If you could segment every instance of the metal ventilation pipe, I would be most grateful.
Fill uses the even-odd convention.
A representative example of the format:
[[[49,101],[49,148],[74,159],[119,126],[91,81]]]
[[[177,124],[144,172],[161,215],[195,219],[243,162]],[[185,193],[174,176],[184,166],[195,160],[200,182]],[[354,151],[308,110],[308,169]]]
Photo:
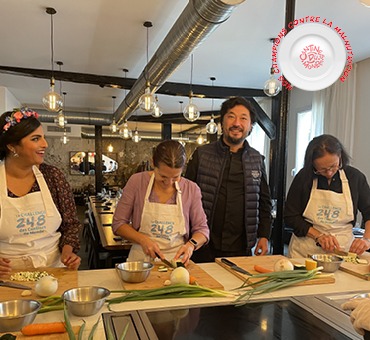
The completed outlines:
[[[68,124],[90,125],[101,126],[106,126],[111,124],[112,122],[111,116],[103,113],[77,112],[73,112],[69,111],[65,114]],[[58,113],[49,112],[49,111],[40,109],[36,111],[40,114],[39,118],[41,122],[54,123],[55,118],[57,117]]]
[[[188,4],[175,23],[151,59],[146,67],[132,87],[130,91],[114,113],[114,118],[117,124],[122,124],[130,117],[137,106],[139,98],[143,94],[146,87],[146,80],[145,75],[148,74],[152,89],[152,93],[156,91],[176,69],[202,41],[208,37],[218,26],[229,18],[234,8],[246,0],[190,0]]]

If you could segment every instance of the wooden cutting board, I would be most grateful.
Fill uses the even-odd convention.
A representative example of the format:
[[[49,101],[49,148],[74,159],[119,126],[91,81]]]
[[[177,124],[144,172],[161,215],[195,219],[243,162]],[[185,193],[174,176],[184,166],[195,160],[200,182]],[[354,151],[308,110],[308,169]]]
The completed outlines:
[[[78,276],[76,270],[70,270],[63,268],[38,268],[33,271],[44,271],[44,270],[58,279],[58,291],[53,295],[61,295],[65,290],[79,286],[78,285]],[[11,281],[12,282],[21,284],[32,288],[32,295],[30,296],[22,297],[21,294],[23,290],[21,289],[17,289],[0,286],[0,301],[8,300],[13,299],[38,299],[42,298],[36,294],[34,289],[36,282],[27,282]],[[17,270],[17,272],[22,271],[32,271],[30,270]],[[9,281],[11,280],[4,280]]]
[[[157,268],[164,264],[160,263],[155,263],[153,268],[149,276],[146,281],[139,283],[129,283],[122,281],[124,289],[151,289],[156,288],[163,287],[165,281],[170,279],[171,269],[166,272],[159,272]],[[223,285],[221,284],[208,274],[196,264],[190,260],[190,264],[187,268],[190,274],[195,277],[198,284],[205,287],[215,289],[224,289]],[[116,274],[119,275],[119,273]]]
[[[370,266],[369,264],[360,264],[347,262],[343,261],[339,269],[345,272],[366,280],[370,280]],[[369,275],[365,275],[365,274],[369,274]]]
[[[65,340],[69,340],[68,333],[64,333],[46,334],[42,335],[26,336],[24,335],[20,332],[6,332],[16,336],[16,340]],[[73,330],[77,338],[78,333],[80,328],[80,326],[72,326]],[[0,336],[4,334],[7,334],[5,333],[0,333]]]
[[[264,256],[259,256],[237,257],[233,257],[227,258],[238,266],[246,270],[252,274],[259,274],[254,269],[254,265],[259,265],[267,269],[273,270],[275,262],[280,259],[288,259],[281,255],[268,255]],[[334,276],[326,276],[306,281],[296,284],[297,285],[307,285],[324,284],[335,283],[335,279]],[[232,269],[227,265],[221,262],[221,258],[216,258],[215,262],[242,280],[250,279],[250,276],[240,273]],[[256,278],[255,281],[259,281]]]

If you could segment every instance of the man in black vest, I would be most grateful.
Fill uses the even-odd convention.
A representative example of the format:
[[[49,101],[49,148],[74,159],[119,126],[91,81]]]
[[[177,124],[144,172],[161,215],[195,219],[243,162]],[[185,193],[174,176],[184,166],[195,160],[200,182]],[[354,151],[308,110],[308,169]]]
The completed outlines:
[[[197,148],[193,154],[187,166],[185,177],[197,183],[202,191],[202,203],[207,216],[210,230],[210,242],[193,254],[192,260],[196,262],[212,262],[217,257],[248,256],[252,255],[252,248],[256,245],[254,255],[265,255],[268,251],[268,241],[272,225],[270,191],[268,186],[263,156],[256,150],[250,147],[246,139],[257,120],[256,111],[250,102],[241,97],[235,97],[225,101],[221,107],[221,122],[223,134],[218,141]]]

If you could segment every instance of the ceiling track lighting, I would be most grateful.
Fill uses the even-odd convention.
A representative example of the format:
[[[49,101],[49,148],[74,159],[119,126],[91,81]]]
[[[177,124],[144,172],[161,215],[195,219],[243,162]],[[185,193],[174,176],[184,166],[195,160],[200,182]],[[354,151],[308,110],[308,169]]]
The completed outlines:
[[[50,87],[49,91],[43,96],[42,100],[43,104],[48,111],[55,112],[59,112],[63,106],[63,102],[61,97],[55,90],[54,66],[54,35],[53,16],[56,12],[55,8],[48,7],[45,12],[50,15],[51,19],[51,73],[52,75],[50,81]]]
[[[189,104],[184,108],[183,115],[189,122],[193,122],[199,118],[200,117],[200,113],[198,107],[192,102],[193,94],[192,88],[193,68],[193,53],[191,56],[191,66],[190,83],[189,100]]]
[[[212,98],[212,104],[211,109],[212,115],[209,123],[207,123],[206,128],[206,132],[209,134],[216,134],[218,130],[218,126],[217,125],[214,121],[214,116],[213,112],[214,106],[214,98]],[[210,79],[212,82],[212,88],[214,84],[214,81],[217,79],[214,77],[210,77]]]
[[[266,81],[264,85],[263,90],[266,95],[270,97],[276,96],[281,90],[281,85],[279,81],[275,78],[274,74],[275,74],[274,68],[273,65],[270,69],[270,78]],[[271,37],[270,41],[274,44],[275,39]]]
[[[149,77],[148,70],[149,54],[148,50],[149,38],[149,28],[153,26],[151,22],[150,21],[146,21],[143,25],[147,30],[147,37],[146,50],[147,62],[144,73],[146,80],[146,86],[144,94],[139,98],[139,108],[146,112],[150,112],[150,113],[155,109],[156,103],[154,95],[151,93]]]
[[[116,133],[118,130],[118,126],[115,121],[114,117],[115,107],[115,102],[116,96],[112,96],[112,102],[113,102],[112,106],[113,120],[109,127],[109,128],[112,133]]]

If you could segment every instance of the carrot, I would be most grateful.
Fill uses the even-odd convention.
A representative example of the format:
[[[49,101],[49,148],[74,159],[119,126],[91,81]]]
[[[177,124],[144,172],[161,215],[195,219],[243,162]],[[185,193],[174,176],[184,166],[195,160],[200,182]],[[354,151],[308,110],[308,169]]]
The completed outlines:
[[[273,271],[271,270],[258,265],[254,265],[254,270],[260,273],[268,273]]]
[[[193,276],[190,275],[189,278],[189,284],[191,284],[192,285],[197,284],[197,279]]]
[[[21,331],[23,335],[29,335],[27,336],[34,335],[48,334],[55,333],[62,333],[66,332],[66,330],[64,322],[52,322],[50,323],[40,323],[30,324],[22,328]]]

